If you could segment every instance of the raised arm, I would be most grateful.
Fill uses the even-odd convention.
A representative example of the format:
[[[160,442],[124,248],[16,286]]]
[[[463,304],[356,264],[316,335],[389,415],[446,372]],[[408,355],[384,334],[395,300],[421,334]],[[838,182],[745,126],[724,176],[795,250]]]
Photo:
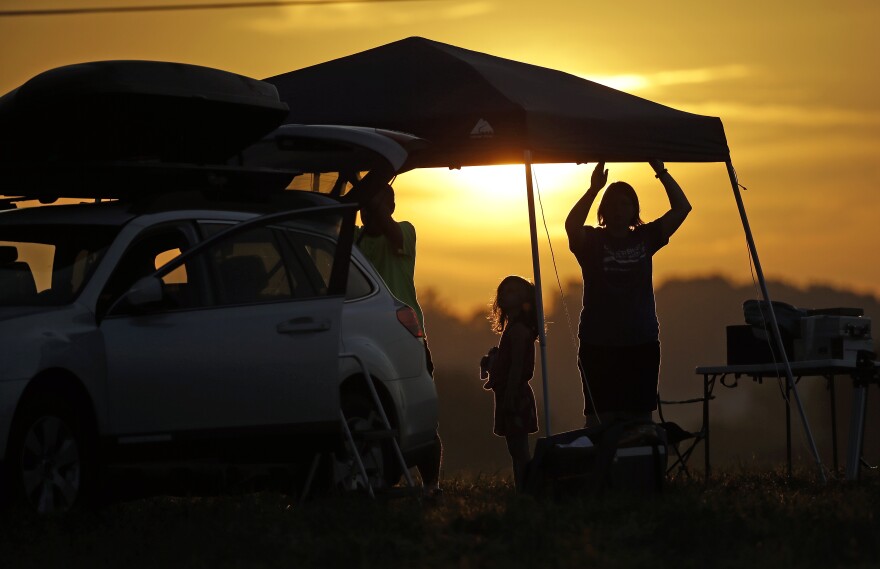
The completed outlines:
[[[604,168],[605,162],[599,162],[592,173],[590,186],[586,192],[576,203],[570,212],[565,222],[565,226],[569,241],[569,246],[570,250],[575,251],[579,249],[584,233],[584,225],[590,209],[599,191],[607,184],[608,170]]]
[[[679,184],[674,179],[665,167],[663,162],[658,160],[653,160],[649,162],[654,170],[657,177],[663,185],[670,203],[670,210],[661,216],[660,220],[661,228],[666,239],[668,239],[682,224],[692,209],[692,207]]]
[[[393,251],[398,252],[403,249],[403,234],[399,225],[392,217],[394,206],[393,198],[390,198],[388,192],[381,192],[372,198],[368,204],[362,210],[362,218],[365,224],[379,230],[387,239]]]
[[[399,225],[392,217],[395,207],[394,192],[388,183],[387,172],[378,170],[370,172],[360,180],[355,183],[353,188],[344,196],[343,201],[356,201],[360,207],[361,215],[365,230],[370,236],[384,235],[388,240],[394,252],[400,251],[403,247],[403,235]]]

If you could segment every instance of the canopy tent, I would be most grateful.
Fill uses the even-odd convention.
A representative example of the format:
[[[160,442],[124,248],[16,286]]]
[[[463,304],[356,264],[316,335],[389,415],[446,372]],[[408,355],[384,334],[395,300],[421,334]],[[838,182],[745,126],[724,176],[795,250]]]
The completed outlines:
[[[556,70],[526,64],[417,37],[412,37],[356,54],[266,79],[277,86],[281,98],[290,106],[287,123],[338,124],[384,128],[412,133],[431,142],[429,150],[414,157],[410,167],[453,167],[521,163],[525,148],[531,151],[535,163],[590,162],[637,162],[659,157],[676,162],[724,162],[730,157],[720,119],[683,112]]]
[[[352,55],[265,79],[276,86],[283,101],[289,105],[288,123],[339,124],[390,129],[411,133],[430,142],[427,148],[411,157],[405,168],[487,165],[525,163],[536,299],[542,332],[540,337],[546,432],[551,433],[542,297],[531,171],[531,163],[642,162],[655,158],[669,162],[725,162],[764,299],[770,299],[742,200],[720,119],[680,111],[563,72],[497,57],[417,37],[412,37]],[[820,474],[825,476],[786,356],[785,367]],[[785,354],[775,317],[771,309],[771,323],[779,352]]]

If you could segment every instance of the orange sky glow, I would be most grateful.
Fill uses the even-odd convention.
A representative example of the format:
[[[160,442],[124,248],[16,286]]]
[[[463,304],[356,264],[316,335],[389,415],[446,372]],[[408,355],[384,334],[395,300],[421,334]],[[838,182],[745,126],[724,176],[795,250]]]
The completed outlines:
[[[410,2],[358,3],[250,9],[103,15],[0,17],[0,93],[7,92],[41,71],[60,65],[101,59],[146,59],[178,61],[215,67],[259,78],[311,65],[414,35],[572,73],[675,108],[722,118],[740,181],[749,189],[743,195],[766,276],[802,285],[822,283],[880,295],[878,207],[874,197],[880,186],[880,102],[873,27],[880,19],[880,3],[803,1],[795,9],[749,0],[723,5],[673,0],[662,3],[637,0],[601,4],[576,1],[527,2],[520,0],[418,0]],[[484,308],[499,279],[510,272],[532,277],[523,166],[412,171],[397,178],[398,218],[412,220],[418,231],[417,287],[433,289],[445,305],[463,315]],[[723,164],[667,164],[695,206],[690,218],[655,260],[655,279],[720,273],[742,282],[751,278],[743,232]],[[556,289],[556,271],[563,283],[580,277],[577,266],[568,250],[562,222],[588,182],[593,165],[537,165],[535,171],[549,235],[549,245],[539,208],[539,239],[545,292]],[[660,216],[667,205],[663,191],[647,164],[609,164],[610,180],[626,179],[639,191],[644,219]],[[1,10],[176,3],[171,1],[51,0],[3,0]]]

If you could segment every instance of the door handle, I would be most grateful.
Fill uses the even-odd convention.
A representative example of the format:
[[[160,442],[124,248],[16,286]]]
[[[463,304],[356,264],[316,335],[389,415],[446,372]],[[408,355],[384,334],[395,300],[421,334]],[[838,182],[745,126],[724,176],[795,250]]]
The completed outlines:
[[[279,334],[292,334],[318,332],[327,331],[331,329],[331,323],[329,319],[316,320],[310,317],[301,317],[292,319],[278,324],[276,329]]]

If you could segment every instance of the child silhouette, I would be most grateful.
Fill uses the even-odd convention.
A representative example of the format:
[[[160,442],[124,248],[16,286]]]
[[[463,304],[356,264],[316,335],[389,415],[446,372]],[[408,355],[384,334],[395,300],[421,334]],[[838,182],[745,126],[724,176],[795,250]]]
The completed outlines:
[[[526,466],[530,458],[528,435],[538,431],[535,397],[529,383],[534,373],[535,357],[534,344],[538,335],[537,315],[534,308],[535,286],[520,276],[508,276],[503,279],[498,287],[489,316],[493,330],[501,335],[497,349],[487,357],[488,379],[483,389],[492,390],[495,396],[494,433],[505,438],[513,464],[514,479],[517,490],[521,490]]]

